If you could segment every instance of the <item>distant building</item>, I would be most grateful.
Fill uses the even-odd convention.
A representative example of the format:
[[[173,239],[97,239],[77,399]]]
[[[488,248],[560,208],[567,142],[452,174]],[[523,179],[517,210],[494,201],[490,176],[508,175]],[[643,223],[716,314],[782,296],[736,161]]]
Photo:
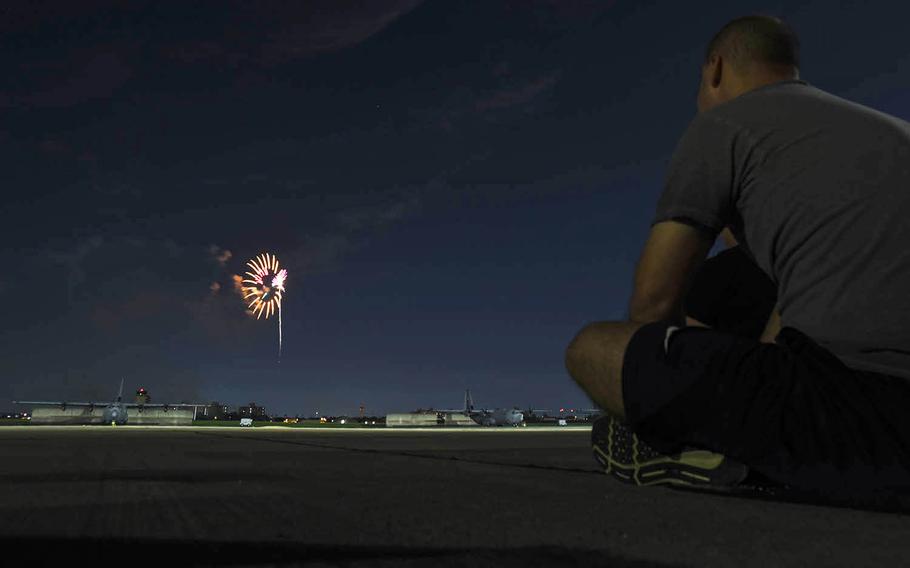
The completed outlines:
[[[60,406],[47,406],[33,408],[31,424],[51,424],[56,425],[71,424],[102,424],[105,405],[100,405],[93,407],[64,407]],[[180,408],[167,410],[148,407],[129,409],[128,416],[128,425],[148,425],[191,426],[193,419],[193,410]]]
[[[200,407],[197,412],[197,419],[206,420],[225,420],[230,413],[230,410],[228,406],[216,401],[212,401],[211,403],[203,407]]]
[[[385,421],[386,427],[417,427],[436,426],[444,423],[442,418],[435,412],[418,412],[414,413],[404,413],[388,414]]]
[[[463,413],[455,412],[446,412],[431,410],[418,410],[417,412],[405,413],[388,414],[385,418],[384,422],[387,427],[417,427],[442,426],[475,427],[479,424],[469,416]]]
[[[443,421],[443,425],[448,426],[459,426],[463,427],[467,426],[469,427],[478,426],[478,423],[468,415],[456,412],[456,413],[442,413]]]
[[[251,418],[254,420],[267,420],[268,418],[265,408],[257,405],[253,402],[251,402],[246,406],[242,406],[238,409],[240,418]]]

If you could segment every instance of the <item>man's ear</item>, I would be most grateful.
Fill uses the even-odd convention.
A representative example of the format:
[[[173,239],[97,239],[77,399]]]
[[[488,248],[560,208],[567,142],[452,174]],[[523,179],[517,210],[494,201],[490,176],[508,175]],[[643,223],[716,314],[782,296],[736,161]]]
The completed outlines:
[[[712,55],[710,73],[709,78],[711,87],[718,88],[722,79],[724,67],[724,61],[722,56],[718,54]]]

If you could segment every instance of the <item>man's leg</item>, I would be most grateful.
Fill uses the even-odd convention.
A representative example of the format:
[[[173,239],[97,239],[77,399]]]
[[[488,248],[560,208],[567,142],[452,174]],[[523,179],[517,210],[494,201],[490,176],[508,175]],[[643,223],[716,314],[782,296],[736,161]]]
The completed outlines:
[[[639,485],[672,484],[725,487],[734,486],[746,476],[748,469],[743,465],[711,451],[687,447],[669,437],[641,439],[633,426],[638,419],[676,397],[677,392],[690,386],[689,377],[675,378],[665,364],[670,336],[679,328],[667,321],[648,324],[625,322],[597,322],[584,327],[571,343],[566,354],[566,364],[570,374],[597,404],[606,410],[606,415],[596,421],[592,429],[592,443],[595,457],[609,475],[628,483]]]
[[[686,299],[686,309],[717,330],[758,339],[776,300],[775,286],[763,271],[736,246],[705,260]],[[622,372],[625,353],[631,337],[643,324],[628,322],[596,322],[584,327],[570,344],[566,354],[566,366],[569,373],[594,402],[616,417],[626,418],[623,402]]]
[[[632,336],[644,324],[631,322],[597,322],[585,326],[572,341],[567,349],[565,361],[568,372],[593,401],[612,415],[621,419],[626,415],[623,402],[622,371],[626,349]]]

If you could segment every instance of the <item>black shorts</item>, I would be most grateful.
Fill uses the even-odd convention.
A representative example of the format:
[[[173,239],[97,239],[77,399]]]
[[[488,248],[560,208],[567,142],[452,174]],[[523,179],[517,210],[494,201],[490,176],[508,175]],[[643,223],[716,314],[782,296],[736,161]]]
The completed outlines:
[[[711,450],[739,460],[772,480],[807,491],[828,495],[910,493],[910,385],[905,379],[851,369],[799,330],[782,328],[774,344],[762,344],[758,340],[708,328],[684,327],[672,334],[665,353],[665,340],[670,321],[645,324],[633,335],[626,351],[622,373],[624,405],[629,423],[641,438],[663,453],[674,453],[685,446]]]

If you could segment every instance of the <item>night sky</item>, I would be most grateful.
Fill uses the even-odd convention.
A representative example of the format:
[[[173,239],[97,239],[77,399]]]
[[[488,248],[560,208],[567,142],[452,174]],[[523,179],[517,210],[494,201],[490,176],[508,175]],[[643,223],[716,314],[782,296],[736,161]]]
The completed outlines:
[[[704,45],[731,18],[758,12],[780,16],[793,26],[802,40],[802,78],[820,89],[910,119],[910,47],[905,40],[910,8],[895,2],[785,2],[388,1],[327,0],[318,2],[4,2],[0,10],[1,209],[0,410],[13,409],[11,399],[111,399],[124,376],[129,392],[145,385],[156,402],[256,402],[279,414],[356,413],[361,402],[371,414],[427,407],[459,407],[467,387],[479,406],[589,406],[563,367],[564,348],[587,321],[625,318],[633,275],[674,145],[693,116]],[[264,250],[274,252],[290,273],[283,311],[284,351],[279,364],[277,319],[249,318],[232,282],[247,260]]]

